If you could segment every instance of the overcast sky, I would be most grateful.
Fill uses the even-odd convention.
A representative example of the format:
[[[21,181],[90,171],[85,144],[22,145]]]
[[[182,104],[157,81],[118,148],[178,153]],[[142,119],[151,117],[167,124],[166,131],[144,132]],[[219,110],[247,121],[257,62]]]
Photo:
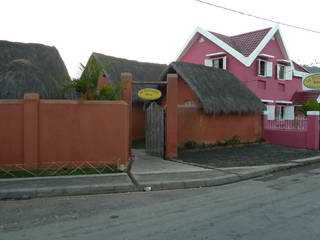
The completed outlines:
[[[174,61],[181,49],[197,26],[227,35],[232,35],[244,32],[272,26],[272,23],[228,12],[198,3],[193,0],[92,0],[88,1],[80,0],[53,0],[7,0],[1,2],[0,27],[0,39],[12,41],[40,43],[57,47],[72,77],[79,75],[79,64],[86,62],[93,51],[118,57],[143,61],[166,63]],[[320,0],[308,0],[301,2],[273,0],[264,1],[244,0],[207,0],[215,3],[261,16],[292,24],[310,28],[320,31],[319,11],[320,7]],[[299,62],[309,64],[320,60],[320,34],[315,34],[280,26],[290,58]]]

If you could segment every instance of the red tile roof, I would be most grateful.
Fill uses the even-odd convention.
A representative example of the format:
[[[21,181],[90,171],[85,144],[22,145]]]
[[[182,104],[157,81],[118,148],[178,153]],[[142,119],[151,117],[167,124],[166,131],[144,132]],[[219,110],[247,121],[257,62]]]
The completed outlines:
[[[241,53],[246,57],[250,55],[256,48],[264,38],[271,29],[272,28],[265,28],[267,29],[258,30],[238,35],[230,36],[226,36],[218,33],[212,32],[211,33],[227,44]]]
[[[318,90],[312,90],[308,91],[301,91],[295,92],[293,96],[292,97],[291,101],[292,101],[294,105],[302,105],[309,100],[317,100],[320,94],[320,91]]]

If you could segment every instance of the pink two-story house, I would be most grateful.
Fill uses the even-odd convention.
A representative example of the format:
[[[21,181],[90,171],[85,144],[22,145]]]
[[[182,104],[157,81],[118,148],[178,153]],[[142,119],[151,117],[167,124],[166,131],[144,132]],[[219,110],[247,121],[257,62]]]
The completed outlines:
[[[309,72],[299,65],[290,60],[288,52],[282,39],[278,25],[274,27],[255,31],[233,36],[227,36],[213,32],[197,28],[181,52],[178,57],[178,61],[190,62],[224,69],[231,72],[241,80],[266,105],[266,113],[269,119],[294,119],[294,107],[291,101],[293,94],[297,91],[302,91],[302,77]]]

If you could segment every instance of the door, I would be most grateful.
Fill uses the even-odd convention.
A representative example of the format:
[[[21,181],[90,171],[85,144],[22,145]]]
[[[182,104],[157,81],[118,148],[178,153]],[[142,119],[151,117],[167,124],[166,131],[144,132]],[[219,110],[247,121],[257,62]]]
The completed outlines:
[[[146,127],[145,136],[146,152],[151,155],[163,157],[164,155],[164,111],[163,107],[162,107],[155,102],[152,102],[149,106],[146,111]]]

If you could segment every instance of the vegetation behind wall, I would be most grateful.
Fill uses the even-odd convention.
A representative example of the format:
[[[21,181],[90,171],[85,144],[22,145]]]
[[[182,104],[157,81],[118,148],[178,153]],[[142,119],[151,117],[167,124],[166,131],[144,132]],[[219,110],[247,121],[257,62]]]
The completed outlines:
[[[95,59],[92,56],[85,67],[82,63],[80,66],[82,73],[80,79],[75,79],[69,84],[66,87],[67,90],[73,90],[79,95],[81,99],[86,100],[119,100],[121,95],[121,87],[120,83],[111,84],[111,83],[108,84],[99,89],[98,86],[98,82],[104,73],[102,68],[98,65]]]
[[[308,111],[320,111],[320,103],[319,103],[315,100],[310,100],[306,102],[299,108],[299,112],[300,111],[306,116]]]

